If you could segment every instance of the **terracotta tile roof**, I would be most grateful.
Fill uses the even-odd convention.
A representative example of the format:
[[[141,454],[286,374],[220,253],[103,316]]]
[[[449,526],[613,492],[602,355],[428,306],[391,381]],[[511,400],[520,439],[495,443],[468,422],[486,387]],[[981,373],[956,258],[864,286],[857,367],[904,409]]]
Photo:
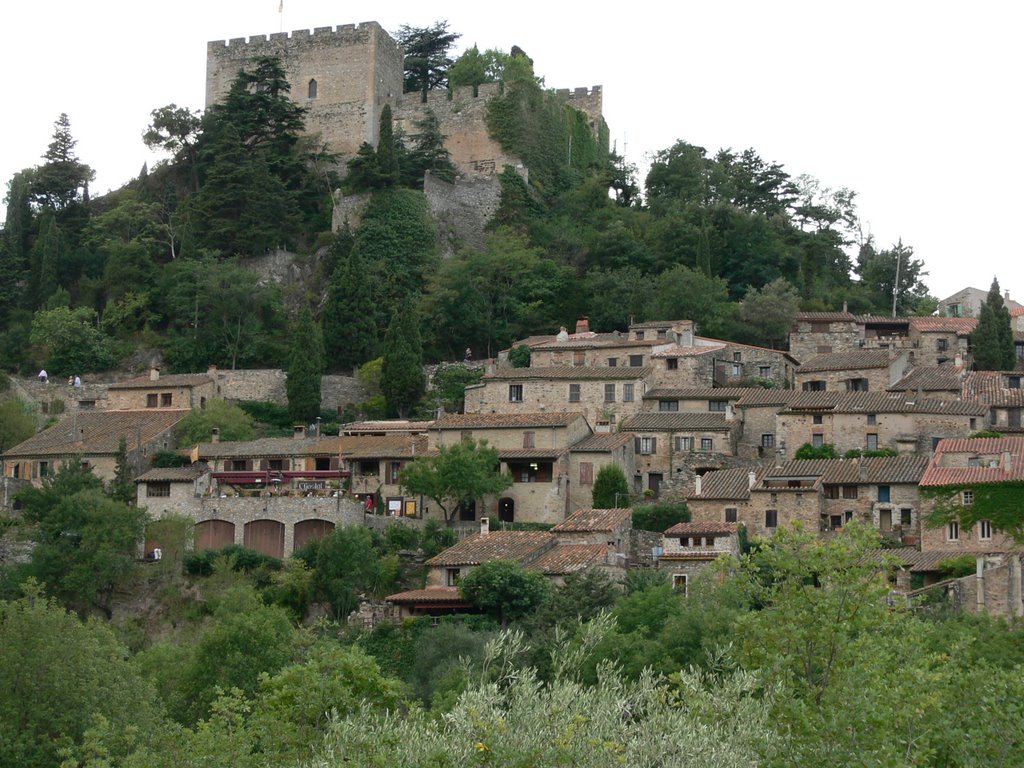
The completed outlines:
[[[1020,306],[1009,310],[1010,317],[1019,317],[1024,315],[1024,306]]]
[[[596,433],[589,436],[571,446],[570,451],[574,453],[601,452],[610,452],[630,442],[634,436],[631,432],[621,432],[609,433]]]
[[[688,552],[672,552],[660,555],[658,559],[665,561],[714,561],[724,554],[729,554],[724,550],[697,550]]]
[[[541,572],[547,575],[560,575],[582,570],[606,564],[608,560],[608,546],[603,544],[560,544],[544,552],[527,564],[527,568]]]
[[[116,454],[120,439],[125,438],[129,448],[135,448],[139,441],[146,444],[177,424],[189,411],[185,409],[145,409],[141,410],[83,411],[67,415],[57,424],[40,432],[8,450],[4,457],[58,456]]]
[[[623,335],[615,334],[599,334],[598,336],[582,339],[575,339],[571,338],[565,341],[554,339],[550,342],[535,346],[543,351],[569,349],[577,350],[598,349],[612,349],[627,348],[650,347],[668,343],[666,339],[648,338],[640,340],[630,339]]]
[[[734,405],[739,408],[754,407],[784,406],[794,401],[800,395],[797,391],[790,389],[779,389],[747,388],[745,393]]]
[[[782,413],[795,413],[821,411],[836,413],[907,413],[940,414],[971,416],[984,416],[987,411],[984,405],[977,403],[924,398],[919,398],[914,394],[891,392],[802,392]]]
[[[919,366],[915,368],[897,382],[887,389],[891,392],[901,392],[921,390],[928,391],[959,392],[963,384],[965,374],[965,370],[961,367],[953,365],[940,365],[938,366]]]
[[[628,508],[597,509],[589,508],[580,508],[562,522],[551,529],[553,533],[587,532],[614,532],[632,519],[632,510]]]
[[[341,433],[348,435],[371,433],[410,432],[415,433],[427,431],[434,421],[386,420],[353,422],[342,426]]]
[[[619,366],[538,366],[539,367],[503,369],[495,373],[484,376],[483,381],[490,381],[545,380],[549,379],[562,380],[630,380],[648,378],[654,370],[648,366],[639,367]]]
[[[717,388],[707,387],[700,388],[657,388],[649,391],[643,396],[644,400],[674,399],[679,400],[737,400],[750,392],[750,388],[728,387]]]
[[[161,375],[157,380],[152,380],[149,375],[142,376],[115,383],[109,385],[107,390],[132,389],[143,389],[169,387],[178,387],[197,386],[213,382],[213,378],[208,374],[183,374]]]
[[[726,420],[724,413],[716,412],[651,412],[635,414],[624,421],[621,426],[623,430],[638,432],[643,431],[730,431],[734,423]]]
[[[254,457],[267,457],[309,455],[334,456],[339,454],[341,438],[335,437],[318,438],[314,437],[299,438],[289,437],[278,437],[244,441],[224,441],[216,443],[203,443],[198,445],[198,456],[204,459]]]
[[[502,461],[517,460],[540,459],[556,459],[565,453],[565,449],[504,449],[499,451],[499,457]]]
[[[905,317],[893,317],[885,315],[877,315],[864,314],[855,316],[856,321],[860,324],[884,325],[900,325],[905,327],[909,325],[909,318]]]
[[[945,317],[929,316],[931,317],[910,317],[910,327],[920,332],[943,332],[966,336],[972,333],[977,323],[977,318]]]
[[[713,522],[683,522],[675,525],[666,530],[663,535],[670,536],[707,535],[728,535],[737,534],[739,527],[739,523]]]
[[[147,482],[193,482],[208,471],[205,465],[198,464],[187,467],[169,468],[155,468],[148,471],[136,478],[136,483]]]
[[[799,374],[822,371],[837,371],[888,368],[892,360],[888,350],[855,350],[855,351],[824,354],[813,357],[801,364],[798,370]]]
[[[390,435],[368,435],[342,436],[337,439],[337,452],[342,458],[350,460],[381,458],[412,458],[427,453],[428,442],[425,435],[388,434]]]
[[[824,484],[917,484],[922,477],[929,463],[929,457],[912,455],[889,457],[864,457],[857,459],[837,459],[791,460],[781,466],[770,468],[764,477],[768,478],[820,476]]]
[[[847,312],[818,311],[812,312],[801,312],[797,314],[796,321],[799,322],[856,322],[857,317],[851,313]]]
[[[701,478],[701,493],[690,498],[709,500],[739,500],[750,499],[750,484],[749,475],[751,471],[755,471],[755,486],[766,471],[766,466],[755,469],[740,468],[721,470],[706,473]]]
[[[720,351],[726,347],[726,343],[715,343],[717,344],[686,346],[672,345],[663,350],[652,354],[652,358],[678,358],[699,356]]]
[[[693,320],[662,320],[660,321],[648,321],[636,323],[632,323],[628,326],[630,330],[636,329],[663,328],[671,328],[675,327],[684,328],[693,328]]]
[[[413,604],[436,603],[469,604],[462,595],[458,587],[430,587],[430,588],[411,590],[390,595],[384,598],[387,602]]]
[[[554,546],[556,538],[552,533],[541,531],[490,531],[485,537],[477,533],[461,540],[454,545],[426,561],[427,566],[469,566],[495,559],[508,559],[520,562],[526,562],[536,557],[543,551]]]
[[[889,558],[894,558],[912,573],[923,572],[935,572],[939,570],[939,564],[944,561],[967,554],[971,555],[986,554],[1003,554],[990,549],[974,550],[967,549],[919,551],[915,548],[904,547],[904,548],[876,550],[867,555],[880,561]]]
[[[1009,407],[1019,407],[1024,406],[1024,389],[1007,387],[1007,373],[994,371],[975,371],[968,374],[963,383],[962,396],[965,399],[977,400],[985,404]],[[1020,373],[1013,373],[1014,376],[1020,376]]]
[[[1024,436],[1004,437],[998,438],[970,438],[948,439],[939,441],[929,465],[920,482],[921,486],[945,486],[993,483],[1024,480]],[[951,454],[965,454],[996,457],[997,466],[949,466],[944,464],[950,460],[945,457]]]
[[[583,414],[579,412],[549,411],[541,412],[506,414],[483,413],[471,414],[446,414],[434,422],[432,429],[476,429],[568,426],[578,419],[583,418]]]

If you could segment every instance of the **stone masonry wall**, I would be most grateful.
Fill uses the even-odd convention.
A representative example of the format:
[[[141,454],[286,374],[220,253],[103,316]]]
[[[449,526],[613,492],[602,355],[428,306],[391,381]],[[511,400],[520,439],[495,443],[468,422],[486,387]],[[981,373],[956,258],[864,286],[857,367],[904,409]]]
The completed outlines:
[[[460,177],[452,184],[432,176],[428,171],[424,181],[424,190],[431,213],[437,223],[440,252],[445,257],[453,255],[460,245],[467,245],[478,249],[483,248],[486,238],[485,227],[497,211],[500,204],[501,184],[497,176]]]

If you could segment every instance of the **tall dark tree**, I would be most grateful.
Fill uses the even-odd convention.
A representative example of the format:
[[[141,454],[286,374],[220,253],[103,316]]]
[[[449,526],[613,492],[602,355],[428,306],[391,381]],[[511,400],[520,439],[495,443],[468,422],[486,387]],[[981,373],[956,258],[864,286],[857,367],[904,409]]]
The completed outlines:
[[[416,316],[408,307],[401,309],[395,308],[384,341],[381,388],[390,409],[400,417],[405,417],[420,400],[425,392],[425,379],[423,368],[422,346]]]
[[[119,440],[115,463],[115,477],[110,483],[107,490],[110,497],[116,501],[126,504],[132,504],[136,499],[134,476],[135,472],[128,455],[127,440],[123,435]]]
[[[995,278],[989,292],[981,307],[977,325],[971,336],[975,367],[980,370],[1012,370],[1016,362],[1015,347],[1010,315],[1005,306],[998,282]]]
[[[428,27],[422,28],[403,25],[394,36],[405,53],[404,66],[405,71],[404,92],[421,92],[424,103],[427,99],[427,92],[433,89],[446,88],[448,83],[448,72],[454,63],[449,54],[456,41],[460,38],[460,34],[449,31],[447,21],[439,21]]]
[[[182,163],[187,167],[193,193],[199,191],[199,182],[197,170],[198,152],[198,144],[202,123],[199,112],[180,107],[173,103],[152,111],[150,124],[143,135],[143,142],[152,150],[160,149],[170,154],[176,163]]]
[[[31,191],[35,171],[27,169],[15,174],[8,184],[8,192],[5,198],[6,207],[6,217],[0,237],[0,320],[4,319],[9,311],[20,305],[24,307],[26,299],[25,282],[29,272],[29,257],[32,233],[34,225],[31,206]]]
[[[303,308],[292,327],[291,338],[291,353],[288,367],[286,384],[289,416],[296,422],[308,423],[319,415],[321,400],[321,378],[323,371],[323,346],[320,328],[315,321],[309,308]]]
[[[381,185],[385,187],[393,186],[398,183],[401,171],[400,166],[400,142],[395,135],[391,106],[386,104],[381,111],[379,138],[377,150],[377,164]]]
[[[364,264],[358,252],[353,249],[346,259],[337,265],[332,276],[323,315],[323,327],[327,367],[352,369],[372,359],[377,355],[379,346],[377,310],[373,294],[373,283],[366,272]]]
[[[36,171],[33,191],[36,201],[42,206],[55,211],[62,211],[86,198],[88,183],[96,176],[89,166],[81,162],[75,153],[76,140],[71,135],[69,118],[63,112],[55,122],[53,139],[43,157],[44,162]]]
[[[444,144],[444,136],[441,132],[440,123],[435,113],[428,109],[423,118],[415,123],[416,133],[413,137],[413,147],[409,153],[402,171],[404,182],[408,187],[422,188],[425,172],[430,171],[433,176],[448,182],[454,181],[456,169]]]

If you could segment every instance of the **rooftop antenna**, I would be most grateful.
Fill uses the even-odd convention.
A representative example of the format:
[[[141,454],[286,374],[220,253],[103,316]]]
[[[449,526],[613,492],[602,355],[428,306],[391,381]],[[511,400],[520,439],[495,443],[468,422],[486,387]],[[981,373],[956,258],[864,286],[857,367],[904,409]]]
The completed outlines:
[[[900,266],[902,250],[902,240],[900,237],[896,251],[897,259],[895,277],[893,291],[892,318],[896,318],[898,289],[899,284]]]
[[[279,32],[283,32],[283,0],[279,0],[279,7],[278,11],[279,15]]]

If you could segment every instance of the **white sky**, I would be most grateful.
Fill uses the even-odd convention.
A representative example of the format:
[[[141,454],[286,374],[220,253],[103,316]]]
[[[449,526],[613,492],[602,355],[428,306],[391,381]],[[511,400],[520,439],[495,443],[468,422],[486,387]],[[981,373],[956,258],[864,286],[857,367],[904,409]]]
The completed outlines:
[[[4,187],[15,171],[38,164],[59,113],[68,112],[80,158],[96,170],[95,195],[119,186],[154,160],[139,138],[153,109],[170,103],[203,108],[206,41],[373,20],[392,31],[404,23],[422,27],[447,18],[464,47],[524,48],[549,87],[603,86],[605,119],[618,146],[635,163],[681,139],[709,149],[753,147],[764,160],[780,162],[793,177],[807,172],[827,186],[857,190],[859,216],[882,248],[902,238],[926,264],[929,288],[940,298],[968,285],[986,289],[995,275],[1016,300],[1024,299],[1024,260],[1014,234],[1020,216],[1024,155],[1016,146],[1022,134],[1020,78],[1024,70],[1024,5],[1015,2],[797,1],[558,3],[411,2],[396,0],[383,4],[285,0],[282,15],[275,0],[182,0],[170,4],[134,0],[3,0],[0,10],[0,70],[7,73],[9,87],[0,134],[0,183]]]

